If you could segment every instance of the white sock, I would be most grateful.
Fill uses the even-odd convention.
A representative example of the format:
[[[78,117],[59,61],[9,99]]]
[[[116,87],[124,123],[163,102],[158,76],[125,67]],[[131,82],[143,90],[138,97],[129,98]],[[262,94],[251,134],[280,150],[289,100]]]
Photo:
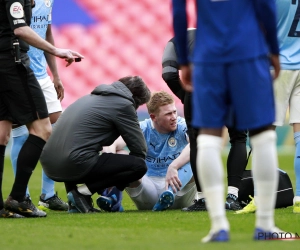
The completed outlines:
[[[77,188],[78,192],[84,195],[92,195],[92,194],[86,185],[82,185]]]
[[[203,192],[197,192],[196,194],[196,198],[197,200],[205,198],[204,197],[204,196]]]
[[[198,135],[197,140],[197,170],[199,174],[200,183],[203,190],[212,226],[212,231],[215,232],[221,229],[228,230],[229,228],[229,224],[226,217],[225,211],[224,188],[224,182],[223,178],[224,174],[223,166],[221,157],[221,153],[222,145],[223,141],[221,137],[209,135]]]
[[[238,197],[238,193],[239,189],[235,187],[231,186],[228,186],[228,194],[232,194],[236,196],[237,197]]]
[[[268,130],[251,137],[251,142],[253,150],[252,165],[252,172],[255,185],[255,203],[257,208],[256,213],[256,227],[260,228],[267,231],[272,229],[275,225],[274,220],[274,211],[276,199],[276,192],[278,184],[278,163],[276,147],[276,135],[275,131]]]

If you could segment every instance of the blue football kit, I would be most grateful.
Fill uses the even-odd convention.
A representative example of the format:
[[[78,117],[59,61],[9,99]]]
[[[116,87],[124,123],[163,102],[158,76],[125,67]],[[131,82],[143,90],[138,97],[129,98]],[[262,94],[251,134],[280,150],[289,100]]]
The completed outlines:
[[[148,170],[146,176],[165,177],[169,166],[181,153],[188,143],[187,130],[185,119],[178,117],[177,120],[177,129],[169,133],[165,134],[160,133],[153,127],[151,119],[145,119],[144,121],[140,122],[140,126],[144,135],[147,144],[147,148],[146,163]],[[190,173],[191,171],[190,162],[187,162],[182,168],[188,169]],[[192,176],[190,176],[189,181]]]
[[[190,58],[188,57],[187,36],[187,16],[185,8],[186,0],[173,0],[173,14],[175,37],[178,49],[178,60],[181,65],[186,65],[191,62],[194,66],[192,79],[194,88],[193,95],[193,110],[193,118],[192,125],[197,128],[220,128],[226,125],[241,130],[258,128],[272,124],[275,118],[275,113],[272,80],[269,70],[269,53],[275,54],[279,53],[276,29],[276,13],[275,2],[267,0],[229,0],[225,1],[203,0],[197,0],[197,26],[195,46],[193,54]],[[264,34],[263,29],[269,30]]]

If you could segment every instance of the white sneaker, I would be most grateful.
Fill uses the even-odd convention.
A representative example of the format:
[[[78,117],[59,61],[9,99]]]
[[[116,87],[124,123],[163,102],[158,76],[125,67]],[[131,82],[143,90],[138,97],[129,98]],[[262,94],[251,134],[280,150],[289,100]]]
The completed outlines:
[[[229,241],[229,231],[222,229],[224,230],[219,230],[218,232],[214,232],[210,231],[208,235],[204,237],[201,241],[202,243],[215,242],[225,242]]]

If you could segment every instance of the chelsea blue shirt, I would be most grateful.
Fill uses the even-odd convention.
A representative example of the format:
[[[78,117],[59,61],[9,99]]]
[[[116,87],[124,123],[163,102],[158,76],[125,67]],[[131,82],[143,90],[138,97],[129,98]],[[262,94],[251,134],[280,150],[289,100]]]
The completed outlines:
[[[187,23],[186,0],[173,0],[173,23],[178,52],[178,59],[180,64],[188,64],[190,61],[194,63],[225,63],[254,58],[270,53],[279,54],[276,27],[276,12],[275,1],[271,0],[197,0],[197,26],[195,46],[194,52],[192,58],[188,58],[187,35]]]
[[[166,134],[159,133],[154,127],[152,123],[151,119],[147,119],[139,123],[144,135],[147,144],[147,148],[146,163],[148,170],[146,174],[148,176],[161,177],[165,177],[169,166],[181,153],[183,149],[187,146],[188,142],[187,131],[187,127],[184,119],[178,116],[177,121],[177,128],[176,130]],[[190,165],[189,161],[186,165]]]
[[[36,4],[32,11],[31,25],[30,26],[38,35],[44,39],[46,38],[46,32],[49,24],[51,24],[51,19],[52,8],[54,0],[40,0],[35,2]],[[41,50],[32,46],[30,46],[28,53],[31,62],[30,66],[34,73],[37,79],[42,79],[48,76],[47,69],[47,64],[46,59],[44,55],[44,51]]]

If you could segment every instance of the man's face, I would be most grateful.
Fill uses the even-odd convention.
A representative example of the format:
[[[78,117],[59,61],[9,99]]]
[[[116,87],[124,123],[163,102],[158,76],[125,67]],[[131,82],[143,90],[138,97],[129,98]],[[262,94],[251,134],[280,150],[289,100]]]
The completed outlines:
[[[152,114],[151,117],[152,119],[156,130],[161,133],[168,133],[173,131],[177,129],[177,110],[174,103],[171,104],[165,105],[160,107],[158,114]]]

